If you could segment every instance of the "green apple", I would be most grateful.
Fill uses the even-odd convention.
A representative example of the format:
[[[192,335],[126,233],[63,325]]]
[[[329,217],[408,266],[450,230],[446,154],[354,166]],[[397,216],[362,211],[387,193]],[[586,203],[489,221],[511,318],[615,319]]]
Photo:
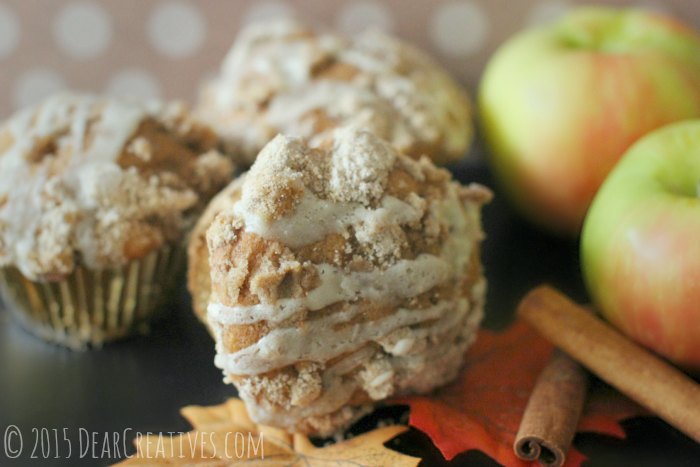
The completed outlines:
[[[582,264],[587,287],[597,307],[608,320],[635,340],[684,367],[700,371],[700,119],[667,126],[645,137],[632,147],[607,178],[596,197],[586,218],[582,236]]]
[[[579,233],[587,208],[605,177],[626,150],[643,135],[668,123],[700,116],[700,37],[693,30],[674,20],[645,10],[591,7],[575,10],[556,24],[529,30],[515,36],[500,48],[487,67],[480,90],[479,104],[482,127],[489,150],[491,165],[504,191],[525,216],[554,232],[575,236]]]

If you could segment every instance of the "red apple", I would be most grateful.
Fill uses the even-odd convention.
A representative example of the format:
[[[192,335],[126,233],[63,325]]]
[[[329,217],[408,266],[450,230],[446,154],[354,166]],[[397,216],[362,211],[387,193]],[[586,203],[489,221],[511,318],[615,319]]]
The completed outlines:
[[[597,307],[607,319],[633,339],[684,367],[700,371],[700,119],[667,126],[649,135],[633,146],[611,173],[596,196],[586,219],[582,235],[582,265],[588,289]]]
[[[517,35],[500,48],[487,68],[480,91],[479,104],[484,134],[490,150],[491,165],[504,190],[519,210],[533,221],[555,232],[577,235],[589,205],[603,180],[628,147],[648,132],[669,123],[700,116],[700,36],[679,22],[652,12],[633,9],[621,10],[599,7],[578,9],[556,24],[529,30]]]

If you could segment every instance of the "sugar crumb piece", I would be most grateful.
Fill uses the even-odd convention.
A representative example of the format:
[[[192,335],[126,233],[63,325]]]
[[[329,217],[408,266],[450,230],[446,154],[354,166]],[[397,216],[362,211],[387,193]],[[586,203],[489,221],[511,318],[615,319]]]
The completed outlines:
[[[396,152],[384,141],[375,137],[368,132],[349,128],[344,128],[334,131],[334,143],[330,154],[331,162],[331,169],[329,187],[331,198],[337,201],[346,202],[357,202],[367,206],[379,199],[383,196],[389,173],[393,166],[396,158]]]
[[[307,362],[305,363],[297,364],[298,376],[291,389],[291,404],[294,406],[308,406],[321,396],[323,385],[321,377],[322,365],[317,363]]]
[[[379,353],[379,356],[364,364],[362,369],[359,373],[360,380],[362,381],[362,387],[373,400],[381,400],[386,398],[393,394],[394,390],[394,370],[390,361],[384,356]]]
[[[150,162],[152,155],[152,148],[150,142],[146,138],[142,137],[138,137],[131,142],[127,148],[127,151],[133,154],[140,159],[145,162]]]
[[[260,153],[256,162],[247,175],[242,194],[241,203],[245,210],[255,213],[267,221],[271,221],[293,211],[304,191],[304,185],[301,170],[294,170],[294,166],[303,166],[303,162],[307,149],[300,140],[278,134]]]

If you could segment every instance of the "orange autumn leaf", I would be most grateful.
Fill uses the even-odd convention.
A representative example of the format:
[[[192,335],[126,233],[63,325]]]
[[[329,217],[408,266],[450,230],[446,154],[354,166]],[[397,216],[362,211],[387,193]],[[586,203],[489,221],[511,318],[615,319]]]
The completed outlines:
[[[553,350],[552,346],[524,323],[517,322],[504,332],[498,333],[482,330],[475,345],[468,352],[465,366],[457,381],[429,396],[408,396],[395,401],[410,406],[410,424],[428,435],[446,459],[450,460],[460,453],[470,450],[480,450],[498,462],[507,466],[531,465],[516,458],[512,448],[522,415],[537,377],[548,361]],[[614,391],[594,389],[590,394],[579,427],[579,431],[591,431],[624,438],[624,432],[618,423],[624,419],[643,413],[643,409]],[[579,465],[586,458],[572,447],[567,457],[567,466]]]
[[[172,437],[155,435],[140,437],[135,440],[137,451],[135,456],[118,465],[146,467],[169,465],[213,467],[241,464],[259,466],[340,466],[368,467],[381,466],[415,467],[420,460],[384,447],[384,443],[407,430],[406,426],[391,426],[380,428],[347,440],[324,447],[315,447],[306,436],[289,434],[282,430],[255,424],[249,417],[243,402],[238,399],[230,399],[223,404],[210,407],[191,406],[183,408],[181,412],[193,427],[193,431]]]

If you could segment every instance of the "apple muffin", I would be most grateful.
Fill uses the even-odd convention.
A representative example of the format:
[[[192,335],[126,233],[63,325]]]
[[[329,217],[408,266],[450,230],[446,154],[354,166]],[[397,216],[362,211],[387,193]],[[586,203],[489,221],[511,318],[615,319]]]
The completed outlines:
[[[279,135],[264,147],[248,174],[220,198],[219,210],[206,233],[210,281],[190,281],[196,286],[210,286],[199,297],[208,297],[207,318],[216,340],[216,365],[223,370],[226,380],[235,384],[254,421],[294,431],[326,436],[338,432],[372,408],[373,403],[397,394],[429,391],[455,378],[482,318],[486,283],[480,262],[479,247],[483,235],[480,223],[481,206],[490,199],[490,191],[478,185],[462,186],[426,158],[415,160],[399,153],[391,145],[366,131],[343,127],[334,131],[324,144],[315,148],[296,138]]]
[[[246,176],[245,172],[233,181],[229,185],[213,198],[196,223],[189,238],[187,253],[188,267],[187,276],[188,288],[192,297],[192,303],[195,314],[201,322],[208,326],[207,315],[207,308],[211,291],[209,256],[206,235],[208,229],[218,213],[239,200],[241,195],[241,188]]]
[[[391,143],[400,151],[416,158],[426,155],[438,164],[453,161],[464,156],[472,139],[471,104],[464,90],[439,66],[423,53],[396,39],[375,31],[368,32],[352,37],[318,33],[291,20],[252,24],[241,32],[225,59],[217,76],[203,86],[197,109],[198,115],[219,133],[231,152],[239,156],[243,165],[250,165],[263,146],[279,133],[301,137],[314,146],[336,127],[353,125],[371,131]]]
[[[67,93],[54,96],[34,107],[18,112],[0,127],[0,280],[5,300],[27,328],[46,339],[78,348],[90,343],[96,345],[128,335],[148,321],[183,264],[183,239],[209,199],[230,181],[234,165],[219,151],[220,141],[210,128],[192,119],[182,104],[141,104],[87,95]]]

